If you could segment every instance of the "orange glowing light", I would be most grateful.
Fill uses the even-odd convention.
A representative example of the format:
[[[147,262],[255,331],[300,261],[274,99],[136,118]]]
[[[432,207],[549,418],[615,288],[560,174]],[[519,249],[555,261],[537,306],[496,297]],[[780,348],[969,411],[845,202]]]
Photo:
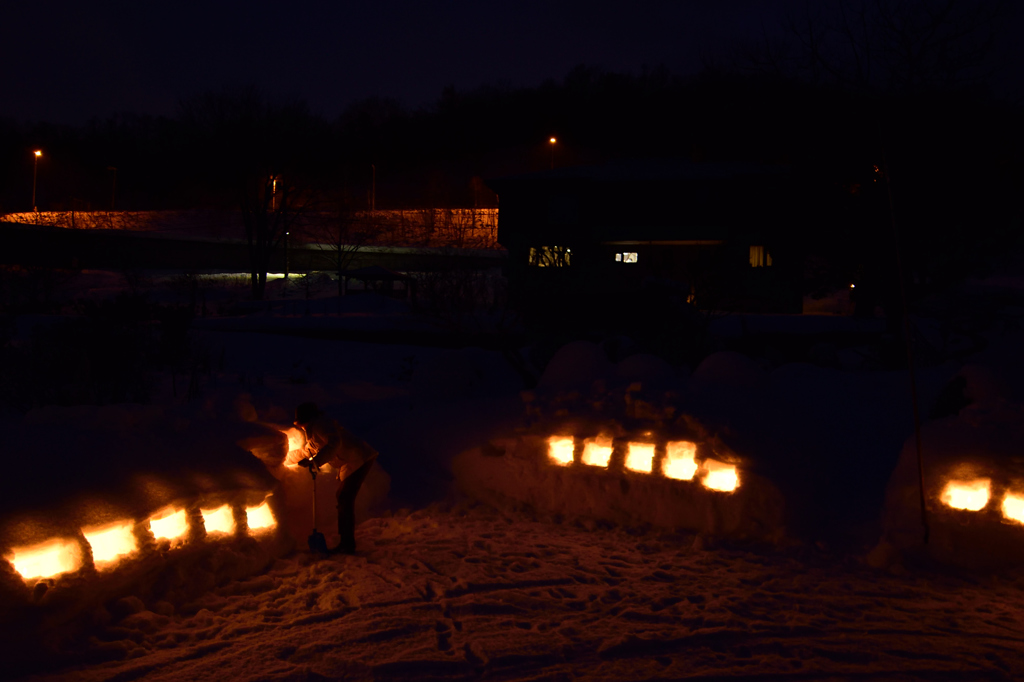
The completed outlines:
[[[613,444],[612,439],[601,435],[600,437],[588,439],[585,442],[581,460],[584,464],[592,466],[607,467],[609,463],[613,450]]]
[[[987,479],[976,479],[972,480],[952,480],[948,482],[940,497],[943,503],[952,508],[971,511],[979,511],[987,505],[991,494],[991,481]]]
[[[277,523],[270,509],[268,501],[264,501],[264,503],[256,507],[250,507],[246,508],[246,514],[247,524],[250,531],[274,528]]]
[[[554,144],[555,144],[557,140],[556,139],[555,137],[552,137],[549,139],[549,143]]]
[[[44,543],[27,547],[14,548],[11,562],[17,572],[26,580],[37,578],[47,578],[80,569],[82,563],[81,550],[78,542],[72,539],[54,539]]]
[[[304,432],[297,428],[289,428],[282,432],[287,436],[288,442],[288,452],[284,464],[297,469],[296,464],[307,456],[306,447],[306,440]]]
[[[36,150],[35,149],[34,154],[37,157],[41,157],[42,155],[42,151],[40,150]]]
[[[120,561],[122,557],[137,551],[137,542],[133,532],[134,522],[130,520],[123,520],[116,523],[94,528],[83,528],[82,532],[91,548],[94,564],[99,568],[111,567]]]
[[[665,477],[680,480],[692,480],[698,468],[696,461],[696,444],[688,441],[673,441],[666,444],[666,456],[662,464],[662,472]]]
[[[184,509],[181,509],[159,518],[150,518],[150,528],[155,538],[158,539],[164,538],[172,540],[178,539],[185,535],[188,529],[186,513]]]
[[[643,473],[650,473],[653,468],[653,462],[655,451],[655,445],[649,443],[629,442],[625,464],[625,468],[632,471]]]
[[[1005,518],[1024,524],[1024,496],[1007,493],[1002,504],[1002,511]]]
[[[548,439],[549,451],[548,449],[549,459],[554,463],[561,466],[566,466],[572,464],[573,460],[574,442],[573,437],[565,437],[553,436]]]
[[[707,472],[701,483],[708,489],[724,492],[732,492],[738,487],[739,483],[738,473],[734,465],[708,459],[704,462],[704,466]]]
[[[226,504],[218,508],[209,510],[200,509],[207,534],[220,533],[230,534],[234,533],[235,525],[231,506]]]

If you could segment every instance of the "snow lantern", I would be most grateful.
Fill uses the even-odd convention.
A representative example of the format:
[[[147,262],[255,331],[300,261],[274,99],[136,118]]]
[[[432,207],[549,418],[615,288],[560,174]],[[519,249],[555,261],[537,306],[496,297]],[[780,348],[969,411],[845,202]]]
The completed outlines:
[[[1002,512],[1004,517],[1015,522],[1024,524],[1024,495],[1020,495],[1011,493],[1007,493],[1004,498],[1002,505]]]
[[[550,461],[556,465],[567,466],[573,463],[574,455],[574,441],[573,437],[557,436],[553,436],[548,439],[548,452]]]
[[[669,441],[666,446],[666,456],[662,463],[662,472],[665,477],[678,480],[692,480],[698,468],[696,461],[696,455],[697,447],[695,443],[688,441]]]
[[[246,513],[247,524],[250,531],[276,528],[277,523],[269,506],[269,500],[265,500],[261,505],[254,507],[247,507],[245,511]]]
[[[581,459],[583,464],[590,466],[595,466],[604,468],[608,467],[613,451],[613,439],[607,436],[602,435],[594,438],[589,438],[584,441],[584,447]]]
[[[979,511],[987,505],[991,495],[991,480],[986,478],[980,478],[971,480],[949,480],[940,495],[942,502],[951,508],[970,511]]]
[[[130,520],[122,520],[115,523],[93,528],[83,528],[82,532],[91,549],[94,565],[99,569],[110,568],[117,564],[121,559],[133,553],[139,548],[134,533],[134,522]]]
[[[169,513],[165,512],[158,517],[151,517],[149,523],[150,529],[155,539],[167,539],[172,541],[181,540],[186,535],[188,528],[186,510],[182,508],[174,510]]]
[[[651,473],[653,469],[653,464],[655,452],[655,445],[652,443],[640,442],[628,442],[625,464],[625,469],[640,473]]]
[[[707,473],[702,480],[702,484],[709,489],[724,492],[732,492],[739,486],[739,480],[737,471],[735,465],[717,461],[712,459],[706,459],[703,464]]]
[[[295,428],[288,428],[282,432],[287,436],[288,442],[288,452],[284,462],[286,466],[295,467],[299,461],[303,459],[307,456],[305,435],[302,430]]]
[[[78,570],[81,566],[82,562],[81,550],[78,542],[73,539],[55,539],[33,546],[14,548],[11,562],[17,572],[26,580],[41,578],[48,578],[61,574]]]
[[[228,534],[233,534],[235,530],[235,523],[232,511],[231,506],[226,504],[222,506],[214,509],[201,509],[200,512],[202,516],[206,533],[209,535],[217,533]]]

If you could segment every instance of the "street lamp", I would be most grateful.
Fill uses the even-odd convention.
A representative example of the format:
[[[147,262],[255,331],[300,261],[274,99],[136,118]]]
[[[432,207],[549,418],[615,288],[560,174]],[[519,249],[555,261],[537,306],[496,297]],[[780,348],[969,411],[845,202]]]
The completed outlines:
[[[33,182],[32,199],[33,212],[38,212],[36,204],[37,167],[39,158],[43,155],[41,150],[34,150]]]
[[[554,165],[554,155],[555,145],[557,141],[555,137],[551,137],[549,140],[551,147],[551,168],[553,171]]]

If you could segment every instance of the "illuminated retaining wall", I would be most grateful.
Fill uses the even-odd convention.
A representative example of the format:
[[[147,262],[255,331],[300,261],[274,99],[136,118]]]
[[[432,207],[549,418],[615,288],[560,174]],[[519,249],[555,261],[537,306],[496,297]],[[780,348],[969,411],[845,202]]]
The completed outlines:
[[[661,438],[655,433],[631,437],[596,434],[585,436],[554,433],[530,435],[498,441],[461,453],[452,464],[459,489],[470,496],[499,506],[513,502],[555,514],[603,519],[627,525],[645,523],[664,528],[692,530],[712,536],[775,541],[784,536],[784,505],[782,495],[770,481],[700,444],[694,440]]]

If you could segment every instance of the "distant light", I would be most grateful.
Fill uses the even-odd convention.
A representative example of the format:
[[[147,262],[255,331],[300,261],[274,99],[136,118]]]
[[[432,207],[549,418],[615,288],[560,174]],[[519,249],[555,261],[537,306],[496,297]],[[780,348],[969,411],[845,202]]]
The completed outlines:
[[[218,508],[209,510],[205,509],[201,509],[201,513],[207,534],[219,533],[232,534],[235,529],[235,525],[231,507],[226,504]]]
[[[574,441],[572,437],[563,437],[553,436],[548,439],[548,453],[550,461],[555,464],[562,466],[566,466],[573,463]]]
[[[707,459],[704,464],[707,473],[701,483],[707,488],[713,490],[725,492],[732,492],[738,487],[739,483],[738,474],[734,465]]]
[[[188,529],[186,512],[183,508],[177,511],[161,518],[150,518],[150,528],[153,534],[156,539],[164,538],[173,540],[185,535]]]
[[[587,465],[607,468],[613,451],[613,443],[612,439],[605,436],[601,436],[596,438],[586,440],[582,456],[582,462]]]
[[[953,508],[971,511],[979,511],[987,505],[991,494],[991,479],[977,479],[975,480],[953,480],[949,481],[941,494],[940,498],[944,504]]]
[[[246,513],[247,525],[250,531],[272,528],[276,526],[276,521],[270,509],[268,501],[264,501],[259,507],[246,507]]]
[[[631,442],[628,445],[625,468],[629,470],[641,473],[650,473],[653,468],[653,461],[655,452],[655,448],[654,444]]]
[[[55,539],[42,544],[28,547],[14,548],[11,562],[18,573],[26,580],[34,578],[48,578],[59,574],[78,570],[81,565],[81,553],[78,543],[71,539]]]
[[[850,284],[850,289],[854,289],[855,288],[855,284],[850,283],[852,284]]]
[[[34,154],[37,157],[41,157],[42,155],[42,151],[40,150],[36,150],[35,149]]]
[[[695,461],[696,453],[696,444],[689,441],[674,441],[668,443],[666,447],[666,456],[662,464],[662,473],[668,478],[680,480],[691,480],[699,467]]]
[[[551,144],[555,144],[557,141],[555,137],[551,137],[549,140],[549,141]],[[37,153],[38,155],[38,152]]]
[[[1004,517],[1020,523],[1024,523],[1024,497],[1007,492],[1002,505],[1002,509]]]
[[[137,543],[133,532],[134,522],[130,520],[125,520],[114,524],[94,529],[83,529],[83,534],[91,548],[95,565],[111,565],[119,561],[120,557],[136,551]]]

